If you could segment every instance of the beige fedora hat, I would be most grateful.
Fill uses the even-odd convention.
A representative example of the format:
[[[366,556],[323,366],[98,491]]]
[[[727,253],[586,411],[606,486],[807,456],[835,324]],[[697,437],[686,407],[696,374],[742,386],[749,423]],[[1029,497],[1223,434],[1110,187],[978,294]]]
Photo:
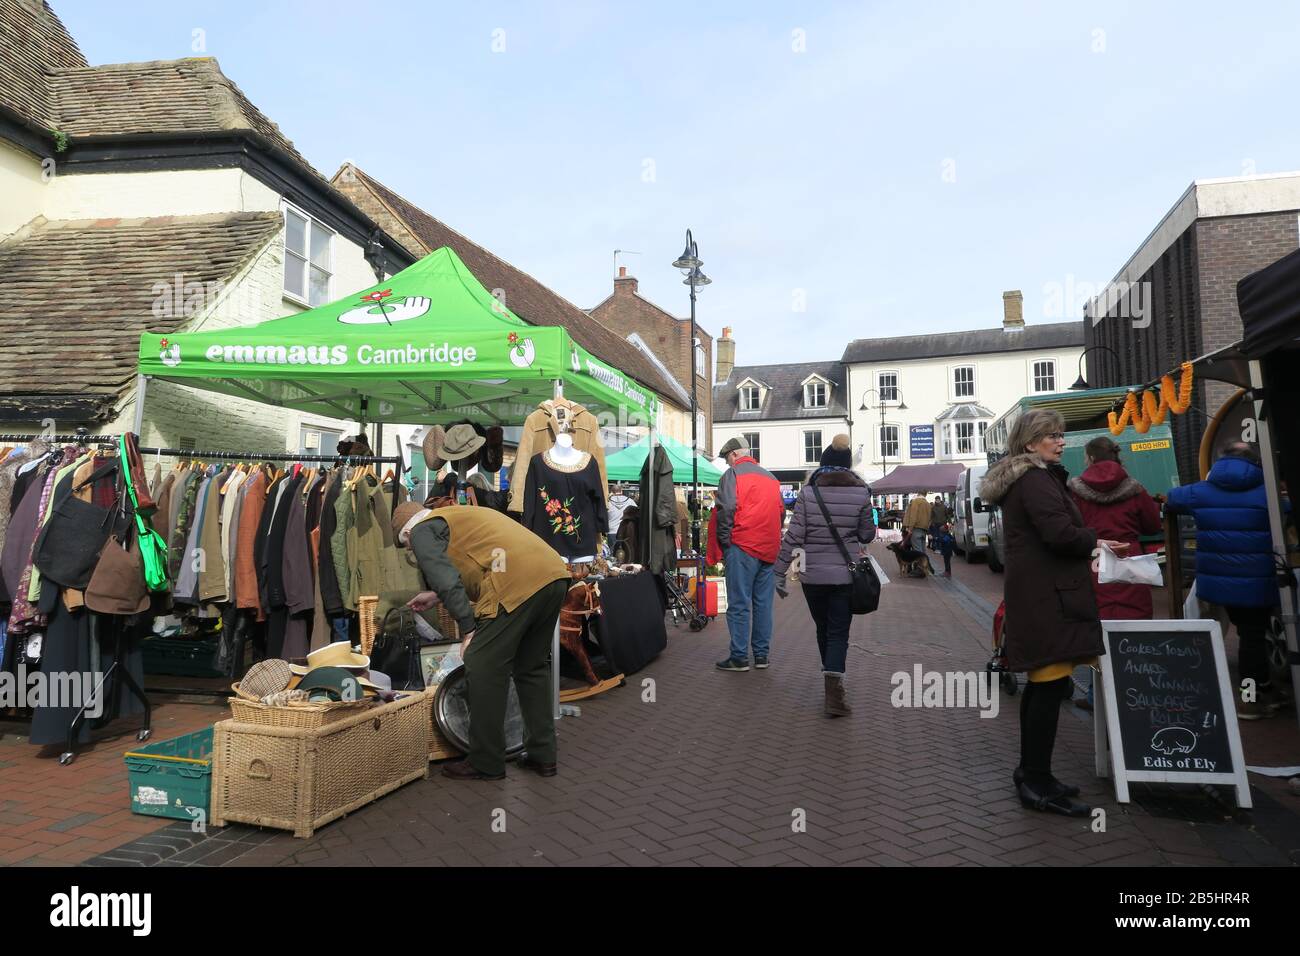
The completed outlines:
[[[447,430],[442,451],[443,458],[450,462],[458,461],[476,453],[486,442],[485,438],[477,434],[472,426],[468,424],[457,424]]]
[[[350,671],[359,672],[369,669],[370,657],[356,652],[350,642],[345,640],[332,643],[308,654],[306,665],[289,664],[291,672],[301,676],[318,667],[333,666],[342,667]]]

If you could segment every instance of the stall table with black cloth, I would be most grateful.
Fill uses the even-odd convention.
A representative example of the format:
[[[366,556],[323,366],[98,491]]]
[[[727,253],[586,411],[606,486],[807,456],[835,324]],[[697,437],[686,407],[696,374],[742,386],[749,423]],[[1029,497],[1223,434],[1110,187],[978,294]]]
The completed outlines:
[[[619,577],[607,577],[600,582],[602,613],[592,619],[600,646],[615,671],[630,675],[642,669],[666,648],[667,640],[663,603],[653,574],[643,572]]]

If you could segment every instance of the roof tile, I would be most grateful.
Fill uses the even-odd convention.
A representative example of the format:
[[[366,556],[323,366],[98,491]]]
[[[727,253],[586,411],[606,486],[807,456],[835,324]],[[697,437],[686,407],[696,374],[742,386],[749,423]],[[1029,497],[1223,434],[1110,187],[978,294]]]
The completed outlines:
[[[174,332],[189,320],[183,315],[155,317],[156,283],[215,282],[236,274],[283,226],[279,212],[260,212],[186,217],[84,221],[39,221],[0,245],[0,293],[6,305],[0,312],[0,366],[11,371],[0,384],[0,397],[22,395],[98,395],[110,403],[134,374],[140,332]]]

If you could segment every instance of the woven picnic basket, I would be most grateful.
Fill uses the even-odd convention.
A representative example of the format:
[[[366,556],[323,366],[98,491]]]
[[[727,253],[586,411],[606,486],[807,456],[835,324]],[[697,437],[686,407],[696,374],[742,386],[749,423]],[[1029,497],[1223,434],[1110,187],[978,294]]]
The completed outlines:
[[[290,830],[298,837],[308,837],[321,826],[363,806],[409,782],[428,776],[431,701],[429,693],[412,693],[391,703],[365,707],[346,719],[313,729],[254,724],[232,719],[216,723],[214,731],[211,822],[218,827],[233,822]]]
[[[237,681],[231,688],[236,694],[229,699],[232,717],[236,721],[264,726],[284,727],[299,729],[316,729],[353,716],[368,705],[366,701],[346,702],[304,702],[278,706],[270,706],[250,697],[240,690],[240,685]]]

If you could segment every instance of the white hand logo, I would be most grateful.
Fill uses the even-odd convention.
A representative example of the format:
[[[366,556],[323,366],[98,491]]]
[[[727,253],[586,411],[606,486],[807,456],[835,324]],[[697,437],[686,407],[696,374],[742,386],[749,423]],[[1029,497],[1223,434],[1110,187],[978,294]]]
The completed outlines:
[[[427,313],[431,306],[431,299],[420,296],[411,296],[389,304],[367,304],[351,310],[339,316],[338,321],[344,324],[371,325],[392,324],[420,317]]]
[[[531,339],[523,339],[510,349],[509,356],[511,363],[518,368],[527,368],[531,366],[535,358],[535,346]]]

